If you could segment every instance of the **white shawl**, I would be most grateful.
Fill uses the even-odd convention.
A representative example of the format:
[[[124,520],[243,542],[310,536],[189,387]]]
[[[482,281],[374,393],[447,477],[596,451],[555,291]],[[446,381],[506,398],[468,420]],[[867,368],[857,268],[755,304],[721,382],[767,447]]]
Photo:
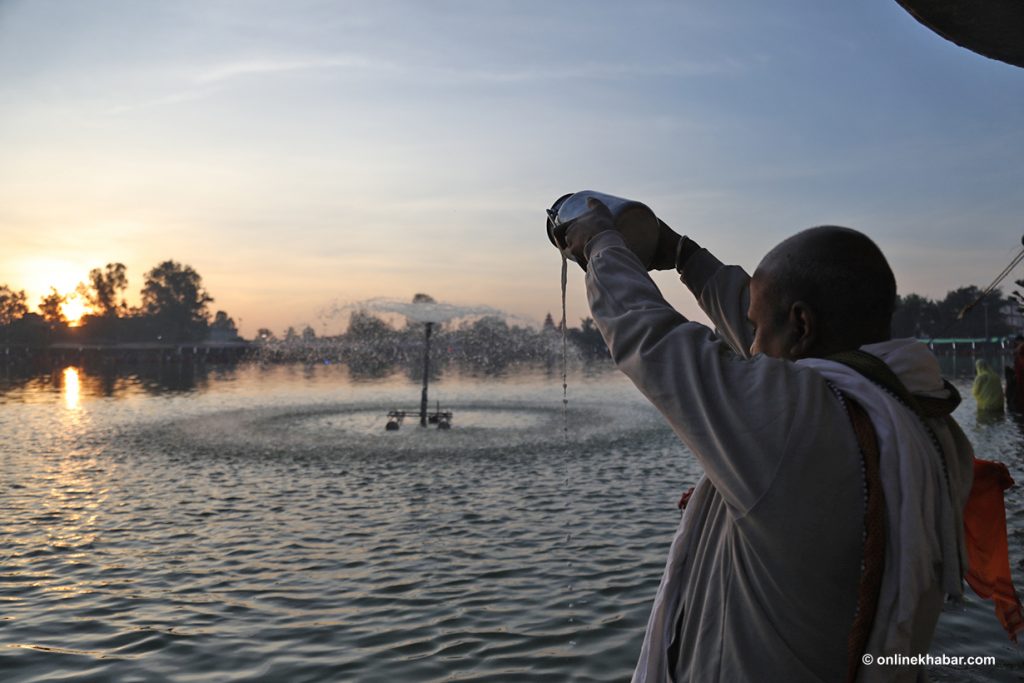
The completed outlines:
[[[797,362],[814,369],[867,410],[880,444],[880,472],[886,505],[887,525],[886,561],[875,621],[866,651],[875,656],[895,654],[912,655],[912,628],[924,598],[938,586],[949,596],[962,595],[962,576],[966,568],[962,514],[963,502],[970,487],[970,478],[964,479],[962,455],[957,453],[953,436],[939,421],[930,423],[944,450],[945,466],[928,431],[917,416],[894,397],[850,367],[831,361],[814,358]],[[897,339],[861,348],[885,361],[911,393],[941,398],[947,397],[937,361],[924,344],[912,339]],[[891,680],[900,674],[896,667],[861,667],[859,680]]]

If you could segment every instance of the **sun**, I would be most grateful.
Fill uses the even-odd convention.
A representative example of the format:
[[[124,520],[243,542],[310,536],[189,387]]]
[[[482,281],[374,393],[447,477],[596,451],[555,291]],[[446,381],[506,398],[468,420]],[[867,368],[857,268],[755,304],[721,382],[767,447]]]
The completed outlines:
[[[91,312],[91,308],[86,300],[79,293],[70,293],[61,305],[61,311],[70,328],[80,326],[83,316]]]

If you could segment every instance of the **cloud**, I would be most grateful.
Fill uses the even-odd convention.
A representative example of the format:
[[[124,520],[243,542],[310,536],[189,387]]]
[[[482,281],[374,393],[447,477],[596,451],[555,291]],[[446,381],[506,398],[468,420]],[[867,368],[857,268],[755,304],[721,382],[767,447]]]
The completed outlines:
[[[555,68],[538,65],[530,68],[510,69],[463,69],[447,67],[421,67],[411,70],[421,76],[448,82],[512,83],[521,82],[575,80],[623,80],[641,77],[699,77],[735,74],[744,70],[743,65],[734,59],[718,62],[680,62],[664,65],[608,63],[588,63]]]
[[[734,59],[715,61],[679,61],[669,64],[624,64],[617,62],[593,62],[554,68],[539,65],[523,68],[465,68],[442,65],[435,66],[388,61],[357,55],[327,55],[298,57],[262,57],[233,60],[207,66],[192,79],[198,84],[215,84],[238,78],[315,70],[341,70],[384,73],[426,80],[456,83],[472,82],[485,83],[504,83],[588,79],[611,80],[631,79],[642,76],[686,77],[718,76],[738,73],[744,70],[744,64]]]
[[[203,99],[215,93],[218,89],[210,87],[190,88],[156,97],[113,106],[106,110],[106,114],[116,115],[147,108],[166,106]]]
[[[552,68],[541,64],[524,67],[464,68],[458,66],[415,64],[383,60],[355,54],[334,55],[246,57],[212,63],[191,70],[184,79],[185,84],[163,95],[120,104],[109,108],[106,113],[116,115],[142,109],[173,105],[205,99],[219,93],[233,81],[314,71],[331,71],[405,79],[450,86],[469,85],[501,85],[567,81],[620,81],[646,77],[690,78],[735,75],[745,71],[745,65],[734,59],[718,61],[679,61],[669,64],[633,64],[592,62]]]
[[[306,57],[266,57],[242,58],[212,63],[188,70],[184,74],[173,77],[174,85],[166,94],[116,105],[106,110],[108,114],[116,115],[143,109],[172,105],[205,99],[221,92],[232,80],[316,70],[335,70],[344,69],[356,71],[384,70],[388,65],[376,64],[368,58],[351,55],[334,55]]]
[[[381,64],[360,56],[339,55],[332,56],[297,58],[254,58],[229,61],[207,66],[193,78],[195,82],[201,84],[209,84],[218,83],[237,78],[313,70],[336,69],[350,69],[367,70],[380,67]]]

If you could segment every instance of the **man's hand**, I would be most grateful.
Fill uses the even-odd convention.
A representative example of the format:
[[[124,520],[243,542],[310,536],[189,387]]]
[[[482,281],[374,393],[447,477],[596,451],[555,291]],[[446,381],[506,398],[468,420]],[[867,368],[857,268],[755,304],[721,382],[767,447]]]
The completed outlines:
[[[649,270],[673,270],[677,268],[677,258],[679,254],[679,250],[680,242],[683,238],[663,222],[659,221],[659,233],[658,242],[656,248]]]
[[[587,212],[572,220],[555,227],[552,233],[556,243],[563,252],[577,262],[586,271],[587,262],[584,254],[587,243],[599,233],[609,230],[616,230],[613,217],[609,209],[601,202],[592,197],[587,199]]]

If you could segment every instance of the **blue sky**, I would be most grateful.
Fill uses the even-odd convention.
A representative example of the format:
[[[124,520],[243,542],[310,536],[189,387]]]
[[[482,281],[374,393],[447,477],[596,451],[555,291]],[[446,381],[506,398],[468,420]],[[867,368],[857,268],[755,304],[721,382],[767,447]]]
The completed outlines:
[[[752,268],[768,248],[799,229],[822,223],[848,224],[873,236],[891,258],[901,290],[937,297],[959,284],[985,284],[1010,260],[1024,231],[1024,70],[980,57],[943,40],[915,22],[893,0],[734,2],[180,2],[0,0],[0,281],[27,290],[32,304],[53,284],[66,290],[108,261],[126,263],[132,293],[141,288],[143,272],[169,257],[196,267],[219,307],[241,320],[242,333],[308,323],[327,333],[341,325],[317,315],[332,304],[379,296],[407,298],[419,290],[455,304],[491,305],[535,321],[559,307],[558,257],[543,235],[544,208],[564,192],[590,188],[646,201],[667,222],[730,261]],[[696,309],[677,281],[657,276],[670,300],[690,315]],[[580,277],[570,282],[570,321],[587,315]]]

